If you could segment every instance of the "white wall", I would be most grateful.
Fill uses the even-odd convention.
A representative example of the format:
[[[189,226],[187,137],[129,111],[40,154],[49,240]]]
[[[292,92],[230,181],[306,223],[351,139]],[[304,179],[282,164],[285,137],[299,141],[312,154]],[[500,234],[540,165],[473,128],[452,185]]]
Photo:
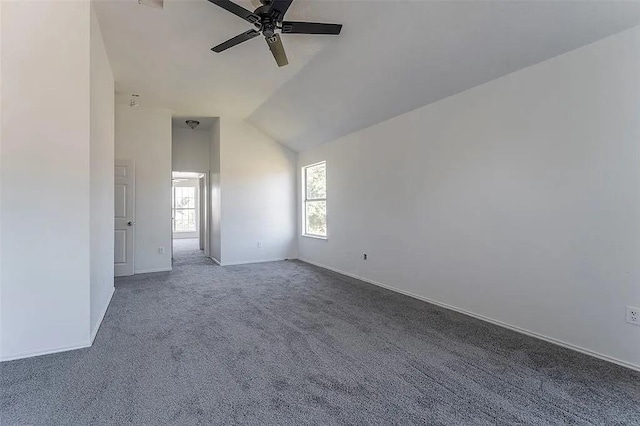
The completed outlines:
[[[221,264],[245,263],[290,258],[296,258],[295,224],[296,220],[296,156],[294,152],[274,141],[244,122],[221,118],[220,123],[220,136],[221,233]],[[262,248],[257,247],[258,242],[262,243]]]
[[[169,247],[171,235],[170,206],[171,139],[181,146],[173,164],[174,171],[197,171],[210,170],[211,204],[211,229],[210,234],[211,256],[223,264],[247,263],[296,257],[295,221],[296,215],[295,176],[296,158],[294,153],[243,122],[228,119],[216,120],[210,132],[203,132],[205,137],[192,137],[197,131],[185,130],[190,136],[177,129],[171,130],[170,113],[164,110],[118,105],[116,109],[116,158],[136,160],[136,228],[135,267],[136,273],[170,269],[170,250],[166,250],[166,259],[156,253],[159,246]],[[166,206],[168,235],[164,230],[163,206]],[[165,195],[165,170],[167,171],[166,204],[162,200]],[[197,158],[201,161],[198,166],[192,161]],[[183,148],[185,144],[191,144],[189,150]],[[256,247],[259,241],[263,248]]]
[[[0,177],[2,185],[0,204],[2,236],[1,242],[2,266],[0,273],[2,300],[0,311],[2,329],[0,333],[1,359],[7,359],[89,345],[90,285],[90,53],[90,6],[88,1],[69,2],[3,2],[1,27],[2,49],[1,71],[2,75]],[[51,48],[53,34],[55,39],[64,41]]]
[[[104,45],[98,21],[92,4],[90,28],[90,135],[90,263],[90,321],[91,339],[93,340],[106,310],[114,290],[114,216],[113,212],[114,200],[114,80]]]
[[[640,238],[640,52],[640,29],[634,29],[502,78],[300,154],[299,166],[326,159],[328,174],[328,241],[299,237],[299,257],[333,268],[591,351],[640,368],[640,327],[625,323],[625,305],[640,306],[640,263],[637,255]],[[369,260],[361,261],[363,252],[369,254]]]
[[[207,130],[187,129],[172,127],[172,167],[173,171],[189,172],[209,172],[209,152],[211,140],[211,132]]]
[[[116,108],[115,131],[115,159],[134,160],[136,177],[135,188],[135,204],[134,273],[142,273],[171,270],[171,111],[162,109],[142,107],[131,108],[127,105],[117,104]],[[164,248],[164,254],[159,254],[159,248]]]
[[[210,133],[210,176],[209,180],[210,194],[210,204],[209,209],[211,218],[210,221],[210,256],[219,263],[221,259],[221,199],[220,176],[220,118],[213,123]]]

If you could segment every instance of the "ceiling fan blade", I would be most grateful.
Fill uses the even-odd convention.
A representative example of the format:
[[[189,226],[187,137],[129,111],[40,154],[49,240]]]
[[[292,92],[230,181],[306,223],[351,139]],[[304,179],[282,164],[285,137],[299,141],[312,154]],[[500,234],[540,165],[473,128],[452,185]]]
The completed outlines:
[[[279,67],[283,66],[288,65],[288,60],[279,34],[275,34],[271,37],[265,37],[268,45]]]
[[[247,21],[254,24],[260,21],[259,17],[250,11],[244,8],[229,0],[208,0],[212,3],[226,10]]]
[[[314,23],[310,22],[304,22],[284,21],[282,24],[282,33],[293,34],[317,34],[336,35],[340,34],[342,26],[341,24]]]
[[[293,0],[272,0],[272,1],[269,8],[269,14],[273,11],[277,11],[279,18],[278,20],[281,21],[291,4]]]
[[[219,53],[230,48],[255,37],[261,34],[260,32],[252,29],[248,31],[230,39],[212,48],[211,50],[217,53]]]

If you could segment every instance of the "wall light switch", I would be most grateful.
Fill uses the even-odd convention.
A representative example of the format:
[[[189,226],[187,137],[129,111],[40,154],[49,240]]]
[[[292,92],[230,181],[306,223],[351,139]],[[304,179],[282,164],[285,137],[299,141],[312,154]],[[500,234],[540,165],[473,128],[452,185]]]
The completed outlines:
[[[158,250],[158,254],[162,255],[166,252],[165,251],[164,247],[159,247]]]

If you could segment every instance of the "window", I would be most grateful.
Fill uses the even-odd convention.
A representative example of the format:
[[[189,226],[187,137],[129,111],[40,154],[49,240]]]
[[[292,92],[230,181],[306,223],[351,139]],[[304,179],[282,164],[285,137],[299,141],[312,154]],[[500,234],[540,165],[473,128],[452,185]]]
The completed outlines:
[[[174,219],[173,224],[173,232],[197,232],[196,217],[196,187],[183,187],[177,186],[173,188],[173,215]]]
[[[303,235],[319,237],[327,237],[326,208],[326,162],[322,162],[304,167],[302,171],[303,178],[304,198],[303,213],[304,211],[304,230]]]

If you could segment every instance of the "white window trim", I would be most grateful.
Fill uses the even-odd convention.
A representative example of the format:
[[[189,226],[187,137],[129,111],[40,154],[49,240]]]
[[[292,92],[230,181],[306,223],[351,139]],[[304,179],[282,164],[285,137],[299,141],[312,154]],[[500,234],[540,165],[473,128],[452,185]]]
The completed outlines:
[[[306,232],[307,227],[306,224],[306,205],[308,201],[324,201],[328,207],[327,199],[328,191],[325,187],[325,197],[321,198],[307,199],[307,176],[306,169],[322,164],[325,164],[325,184],[326,186],[326,161],[320,161],[318,162],[306,165],[301,168],[302,180],[302,229],[301,236],[303,237],[320,240],[327,240],[329,232],[328,223],[328,214],[325,218],[325,226],[327,231],[327,235],[310,234]]]
[[[301,236],[307,238],[321,240],[325,240],[325,242],[328,238],[325,236],[316,235],[312,234],[308,234],[302,233]]]
[[[172,222],[172,234],[181,235],[194,234],[199,232],[199,199],[198,188],[194,186],[172,186],[172,215],[174,219]],[[175,189],[179,187],[190,188],[194,188],[194,197],[195,207],[191,208],[179,208],[175,207]],[[186,211],[193,210],[195,219],[195,230],[183,231],[179,231],[175,230],[175,225],[176,211],[182,210]]]

